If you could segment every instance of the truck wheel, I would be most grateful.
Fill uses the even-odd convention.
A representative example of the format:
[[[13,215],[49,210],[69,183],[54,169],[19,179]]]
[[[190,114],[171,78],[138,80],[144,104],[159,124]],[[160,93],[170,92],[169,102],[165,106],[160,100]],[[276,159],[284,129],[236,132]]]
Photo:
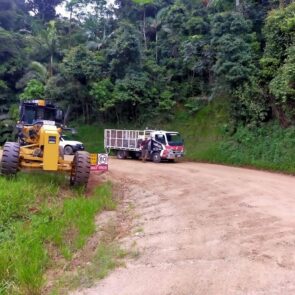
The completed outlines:
[[[72,164],[72,168],[70,180],[71,185],[76,186],[85,186],[87,185],[90,173],[90,156],[88,152],[84,152],[78,151],[75,155]]]
[[[1,164],[1,174],[4,175],[11,176],[16,174],[18,170],[19,166],[20,147],[19,143],[13,142],[6,142],[3,149],[3,152]]]
[[[126,159],[127,158],[126,151],[122,150],[118,150],[117,153],[117,159]]]
[[[154,153],[153,152],[152,159],[154,163],[160,163],[161,162],[161,158],[160,153],[156,153],[158,152]]]

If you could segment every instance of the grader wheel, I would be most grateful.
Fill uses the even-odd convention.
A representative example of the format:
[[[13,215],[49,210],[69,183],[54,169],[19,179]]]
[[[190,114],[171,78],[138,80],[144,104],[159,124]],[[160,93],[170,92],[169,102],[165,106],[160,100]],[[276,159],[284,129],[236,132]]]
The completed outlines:
[[[13,142],[6,142],[3,149],[3,152],[1,164],[1,173],[2,175],[11,176],[16,174],[18,170],[19,164],[20,147],[19,143]]]
[[[90,173],[90,157],[89,153],[79,151],[75,154],[72,166],[71,176],[70,181],[71,185],[78,186],[85,186],[87,185]]]

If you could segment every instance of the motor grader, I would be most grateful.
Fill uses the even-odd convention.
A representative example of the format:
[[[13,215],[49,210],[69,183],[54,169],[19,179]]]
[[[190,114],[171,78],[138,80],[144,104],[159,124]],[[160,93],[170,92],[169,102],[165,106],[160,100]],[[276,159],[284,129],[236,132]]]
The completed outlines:
[[[90,172],[90,155],[86,152],[78,151],[75,155],[73,160],[64,159],[63,149],[59,147],[60,138],[64,128],[62,123],[63,117],[63,111],[57,107],[52,103],[43,100],[23,101],[20,106],[20,117],[16,127],[18,131],[18,138],[17,142],[6,142],[3,149],[1,168],[1,174],[5,176],[10,176],[14,175],[20,170],[30,169],[31,170],[38,170],[56,172],[66,172],[70,174],[70,183],[73,185],[87,185]]]

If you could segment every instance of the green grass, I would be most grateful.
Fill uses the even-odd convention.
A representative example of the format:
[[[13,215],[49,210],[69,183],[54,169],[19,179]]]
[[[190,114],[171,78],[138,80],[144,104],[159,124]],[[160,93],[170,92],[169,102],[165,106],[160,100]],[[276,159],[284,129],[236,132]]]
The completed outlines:
[[[83,142],[85,146],[87,151],[94,153],[104,152],[104,127],[99,125],[82,125],[77,128],[78,133],[76,136],[77,140],[81,141]]]
[[[103,209],[112,210],[117,206],[112,199],[111,185],[107,183],[97,188],[91,197],[85,197],[82,190],[69,190],[67,181],[63,175],[37,174],[21,174],[11,180],[0,176],[0,294],[40,294],[44,283],[44,274],[57,257],[63,257],[69,261],[75,252],[83,247],[87,239],[95,230],[94,216]]]

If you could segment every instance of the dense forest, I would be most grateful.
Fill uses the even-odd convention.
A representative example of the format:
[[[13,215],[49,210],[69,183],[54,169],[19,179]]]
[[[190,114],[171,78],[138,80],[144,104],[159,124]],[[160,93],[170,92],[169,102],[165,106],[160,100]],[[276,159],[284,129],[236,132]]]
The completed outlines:
[[[65,109],[67,120],[79,119],[85,123],[102,122],[134,122],[138,125],[157,117],[163,120],[171,120],[180,106],[191,116],[211,102],[221,97],[225,98],[230,106],[230,121],[232,126],[258,126],[274,119],[284,128],[295,124],[295,2],[284,0],[181,0],[117,0],[112,4],[105,0],[0,0],[0,117],[15,116],[19,100],[44,98],[56,101]],[[67,17],[56,13],[56,7],[63,4],[67,12]]]

